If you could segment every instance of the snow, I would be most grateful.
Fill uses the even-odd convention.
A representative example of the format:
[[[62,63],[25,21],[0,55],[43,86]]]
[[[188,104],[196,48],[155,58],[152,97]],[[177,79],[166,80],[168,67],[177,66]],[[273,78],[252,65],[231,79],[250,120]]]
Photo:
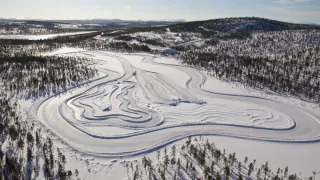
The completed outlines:
[[[61,36],[68,36],[75,35],[86,34],[95,32],[97,31],[84,31],[82,32],[65,33],[58,34],[54,34],[38,35],[0,35],[0,39],[17,39],[34,40],[42,40],[55,38]]]
[[[45,56],[50,56],[62,54],[65,54],[78,52],[85,51],[85,49],[79,48],[63,47],[61,48],[51,52],[45,52],[40,54],[40,55]]]
[[[172,58],[143,54],[132,54],[114,53],[103,51],[84,51],[77,49],[63,49],[53,54],[63,53],[63,55],[88,57],[96,62],[95,66],[101,74],[106,74],[75,89],[71,89],[70,92],[36,101],[28,112],[34,119],[42,124],[58,139],[64,143],[69,153],[68,162],[78,168],[85,178],[92,179],[126,179],[127,175],[124,166],[124,161],[134,161],[144,155],[154,156],[155,151],[174,142],[181,140],[191,135],[206,135],[222,149],[236,152],[237,156],[243,158],[247,156],[251,159],[255,158],[260,164],[268,160],[272,167],[276,168],[288,165],[290,172],[300,174],[305,177],[309,177],[320,160],[318,154],[320,150],[320,114],[319,109],[309,104],[285,98],[275,98],[275,96],[256,96],[237,85],[211,78],[203,72],[181,65]],[[90,167],[92,172],[85,171]]]
[[[222,81],[215,78],[208,78],[207,80],[206,78],[206,82],[203,86],[203,89],[210,91],[214,91],[215,92],[232,94],[245,95],[249,95],[250,93],[248,90],[243,87],[243,85],[237,83],[227,82]]]
[[[216,144],[219,148],[226,149],[227,153],[232,153],[235,151],[238,158],[244,160],[246,156],[251,160],[256,159],[258,167],[267,161],[275,172],[279,167],[284,168],[288,165],[290,173],[296,173],[302,177],[309,177],[312,175],[312,171],[315,171],[318,163],[320,161],[320,157],[315,155],[319,151],[320,147],[320,143],[314,144],[298,144],[276,143],[268,142],[252,141],[237,139],[221,137],[209,137],[209,141],[210,140]]]
[[[181,65],[181,61],[180,63],[177,59],[168,57],[158,57],[154,59],[154,62],[161,64],[166,64],[177,65]]]
[[[127,35],[130,36],[135,37],[137,38],[147,40],[156,40],[162,42],[171,46],[177,45],[192,44],[195,42],[203,40],[202,35],[199,33],[182,33],[184,34],[172,32],[171,33],[170,29],[166,29],[168,30],[164,33],[152,32],[141,32],[130,34]],[[197,43],[198,46],[201,43]]]

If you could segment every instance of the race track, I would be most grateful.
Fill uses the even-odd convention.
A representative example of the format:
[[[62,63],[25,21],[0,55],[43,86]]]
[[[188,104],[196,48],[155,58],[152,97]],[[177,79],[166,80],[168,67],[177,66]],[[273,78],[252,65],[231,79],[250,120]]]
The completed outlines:
[[[29,113],[37,119],[70,146],[82,152],[96,156],[115,157],[125,157],[138,155],[150,152],[180,139],[193,135],[212,135],[263,141],[269,141],[281,143],[315,143],[320,141],[320,114],[313,110],[292,105],[288,102],[252,96],[217,93],[204,88],[209,77],[192,68],[171,64],[160,64],[153,60],[158,57],[151,55],[125,54],[118,54],[101,51],[89,51],[67,54],[74,56],[81,56],[91,58],[97,62],[96,66],[100,72],[106,75],[60,95],[47,98],[37,102],[31,108]]]

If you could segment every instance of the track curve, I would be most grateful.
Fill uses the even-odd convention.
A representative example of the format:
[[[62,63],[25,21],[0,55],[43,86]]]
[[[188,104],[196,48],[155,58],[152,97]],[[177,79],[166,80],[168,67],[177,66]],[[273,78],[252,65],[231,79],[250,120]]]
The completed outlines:
[[[29,113],[41,122],[59,137],[72,147],[82,152],[98,156],[113,157],[122,157],[133,156],[153,151],[170,143],[194,135],[212,135],[284,143],[313,143],[320,142],[320,114],[312,110],[299,107],[283,102],[260,97],[219,93],[206,90],[202,87],[206,82],[207,76],[191,68],[183,66],[157,63],[154,60],[155,56],[149,55],[117,55],[101,51],[89,51],[84,54],[77,52],[77,56],[90,56],[106,66],[98,69],[105,72],[109,75],[90,82],[86,86],[69,90],[73,93],[65,93],[59,97],[53,96],[37,102],[31,108]],[[119,61],[124,73],[107,70],[107,65],[115,61]]]

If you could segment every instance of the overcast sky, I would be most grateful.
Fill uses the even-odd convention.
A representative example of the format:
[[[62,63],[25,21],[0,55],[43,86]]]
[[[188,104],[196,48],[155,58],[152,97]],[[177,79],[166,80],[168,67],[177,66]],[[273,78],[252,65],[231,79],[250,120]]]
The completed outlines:
[[[0,18],[25,18],[48,19],[91,19],[95,18],[108,19],[141,20],[157,20],[180,19],[184,19],[188,21],[209,19],[225,17],[236,17],[251,16],[262,17],[291,22],[303,22],[316,23],[320,24],[320,0],[1,0],[0,11]]]

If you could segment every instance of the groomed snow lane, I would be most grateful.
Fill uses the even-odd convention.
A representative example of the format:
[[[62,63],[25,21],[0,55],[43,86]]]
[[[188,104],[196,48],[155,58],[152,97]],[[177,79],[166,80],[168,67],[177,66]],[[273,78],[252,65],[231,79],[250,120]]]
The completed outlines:
[[[58,136],[75,149],[93,155],[111,157],[121,157],[132,156],[152,151],[174,141],[193,135],[213,135],[285,143],[307,143],[320,142],[320,114],[312,110],[295,106],[288,103],[259,97],[218,93],[206,90],[202,87],[206,82],[207,76],[191,68],[183,66],[157,63],[153,60],[157,57],[150,55],[129,55],[110,53],[102,51],[89,51],[84,54],[100,62],[97,67],[99,71],[107,72],[108,76],[100,78],[76,89],[71,89],[72,93],[67,93],[52,97],[36,102],[29,112]],[[121,63],[122,69],[110,66]],[[78,56],[83,56],[84,52],[72,54]]]

